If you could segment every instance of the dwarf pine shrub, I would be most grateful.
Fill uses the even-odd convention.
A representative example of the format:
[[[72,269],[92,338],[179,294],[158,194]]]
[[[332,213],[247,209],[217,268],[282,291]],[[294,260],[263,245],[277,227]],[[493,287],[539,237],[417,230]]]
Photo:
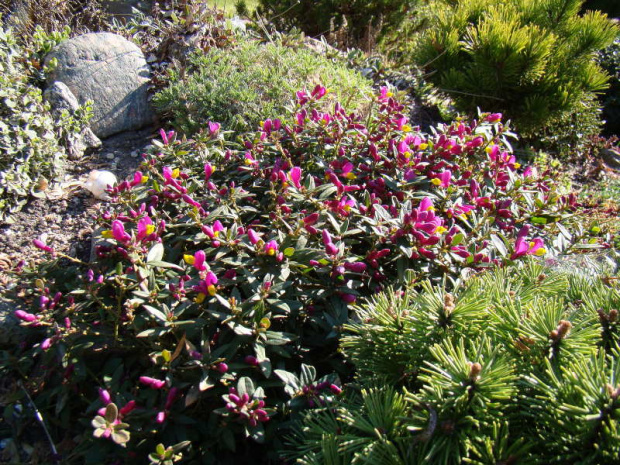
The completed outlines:
[[[386,291],[356,310],[356,322],[346,326],[342,345],[348,360],[358,368],[358,375],[335,404],[308,412],[289,451],[301,464],[335,463],[400,464],[432,463],[445,464],[476,463],[615,463],[620,452],[618,426],[620,415],[620,363],[618,310],[620,295],[616,282],[579,274],[579,269],[561,273],[533,262],[519,269],[509,268],[484,273],[450,293],[440,287],[424,286],[423,290]]]
[[[23,344],[3,350],[2,373],[20,377],[57,438],[66,435],[78,446],[59,451],[68,462],[101,463],[106,456],[126,460],[179,454],[208,463],[256,462],[279,459],[277,449],[292,420],[307,410],[331,404],[340,394],[342,381],[351,376],[351,368],[336,350],[353,303],[362,302],[389,286],[401,287],[428,279],[451,286],[452,280],[497,264],[506,265],[526,258],[610,245],[604,232],[579,226],[574,195],[560,193],[550,174],[519,165],[507,146],[509,132],[498,114],[482,114],[479,121],[458,121],[426,135],[408,126],[403,107],[385,87],[374,98],[369,114],[349,113],[338,103],[327,111],[321,101],[329,94],[320,84],[310,91],[299,91],[286,119],[265,119],[258,130],[232,142],[220,124],[211,122],[190,141],[164,130],[134,175],[108,191],[113,203],[101,210],[96,220],[102,231],[93,263],[70,263],[55,255],[54,244],[34,243],[53,258],[36,270],[20,270],[17,292],[22,298],[15,315],[27,329]],[[472,308],[448,312],[440,301],[428,303],[442,324],[419,321],[432,341],[457,330],[473,335]],[[389,363],[415,368],[417,358],[404,351]],[[536,344],[544,336],[536,325]],[[22,390],[14,397],[23,403]]]
[[[247,41],[231,51],[214,49],[205,54],[194,54],[187,70],[182,73],[171,71],[169,86],[154,96],[154,105],[164,116],[169,117],[176,128],[190,135],[205,127],[208,121],[217,121],[229,129],[246,130],[253,128],[262,120],[284,115],[286,106],[294,92],[308,83],[313,86],[321,82],[333,90],[334,99],[328,98],[332,103],[337,99],[353,109],[358,109],[368,103],[365,97],[370,89],[370,83],[356,72],[317,54],[309,49],[288,47],[274,43],[263,44]]]
[[[593,10],[579,15],[582,0],[546,0],[534,2],[527,0],[512,0],[504,2],[469,0],[455,2],[439,0],[435,4],[434,13],[425,32],[416,47],[415,60],[427,69],[429,78],[438,88],[452,97],[460,109],[471,114],[477,107],[504,112],[522,134],[532,135],[560,116],[575,114],[578,120],[583,111],[579,109],[580,103],[592,93],[604,90],[607,84],[607,76],[594,60],[597,51],[611,44],[618,34],[618,27],[602,13]],[[584,125],[580,122],[575,129],[579,132]]]

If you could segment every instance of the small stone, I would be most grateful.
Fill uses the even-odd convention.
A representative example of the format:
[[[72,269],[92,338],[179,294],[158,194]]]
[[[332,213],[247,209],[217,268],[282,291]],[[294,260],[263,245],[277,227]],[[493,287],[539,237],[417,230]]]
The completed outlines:
[[[113,153],[107,153],[105,156],[107,159],[112,160],[115,158],[115,154]]]
[[[137,158],[139,154],[140,153],[136,150],[135,150],[131,152],[131,157],[133,158]]]

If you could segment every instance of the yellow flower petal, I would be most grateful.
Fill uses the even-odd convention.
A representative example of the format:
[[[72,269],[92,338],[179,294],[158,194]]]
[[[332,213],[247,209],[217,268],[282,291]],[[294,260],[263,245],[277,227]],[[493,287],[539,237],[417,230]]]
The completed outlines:
[[[184,253],[183,258],[184,260],[187,264],[192,265],[195,263],[195,258],[193,255],[185,254]]]
[[[197,297],[194,300],[195,302],[200,304],[201,303],[205,301],[206,295],[203,293],[199,293]]]

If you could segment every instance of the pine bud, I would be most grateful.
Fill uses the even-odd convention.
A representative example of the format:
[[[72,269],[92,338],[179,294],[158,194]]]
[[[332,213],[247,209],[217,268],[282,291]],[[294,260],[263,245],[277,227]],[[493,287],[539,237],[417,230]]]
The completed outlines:
[[[477,362],[475,363],[469,362],[470,370],[469,377],[471,381],[475,381],[478,379],[481,372],[482,368],[481,364]]]
[[[450,315],[454,309],[455,307],[454,298],[452,294],[448,293],[447,292],[444,296],[444,310],[446,315]]]
[[[614,322],[617,320],[618,315],[618,311],[617,309],[613,309],[609,311],[609,321],[613,323]]]

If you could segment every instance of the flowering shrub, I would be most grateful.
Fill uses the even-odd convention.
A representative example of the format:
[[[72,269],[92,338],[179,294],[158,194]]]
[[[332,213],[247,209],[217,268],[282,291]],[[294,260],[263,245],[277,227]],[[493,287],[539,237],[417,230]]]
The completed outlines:
[[[241,142],[228,142],[221,126],[211,121],[193,140],[179,140],[174,133],[163,131],[137,173],[108,191],[114,204],[100,213],[101,237],[91,263],[67,267],[53,260],[34,273],[34,285],[20,290],[31,306],[15,313],[30,330],[30,338],[10,353],[17,362],[7,366],[29,374],[26,381],[41,409],[58,419],[53,425],[79,436],[79,446],[71,454],[95,463],[104,456],[157,458],[182,448],[168,443],[190,441],[189,455],[205,461],[225,460],[228,453],[257,455],[260,447],[243,436],[265,444],[264,459],[272,458],[289,418],[306,409],[330,403],[340,392],[341,380],[351,372],[336,351],[338,336],[349,315],[350,305],[389,286],[401,286],[426,278],[439,282],[487,267],[582,246],[606,246],[607,237],[589,238],[572,220],[576,205],[574,195],[559,195],[547,173],[520,166],[506,145],[509,132],[498,114],[484,114],[476,121],[441,126],[430,136],[409,128],[401,106],[384,87],[368,115],[349,114],[338,103],[330,113],[316,109],[328,90],[318,85],[313,91],[298,91],[295,108],[289,120],[267,119]],[[36,243],[53,255],[53,244]]]

